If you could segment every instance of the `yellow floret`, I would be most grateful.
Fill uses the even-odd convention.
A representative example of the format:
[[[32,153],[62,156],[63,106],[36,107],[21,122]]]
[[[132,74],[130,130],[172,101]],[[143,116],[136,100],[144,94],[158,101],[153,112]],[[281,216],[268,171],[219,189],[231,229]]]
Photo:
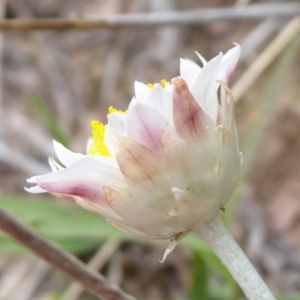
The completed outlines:
[[[168,81],[164,79],[163,78],[160,82],[163,87],[167,87],[166,86],[168,83]]]
[[[153,89],[154,88],[154,84],[150,83],[148,83],[147,86],[148,87],[151,89]]]
[[[92,138],[93,142],[88,151],[88,155],[96,155],[107,156],[111,156],[111,155],[104,141],[105,127],[105,125],[97,121],[93,120],[90,124],[91,124],[92,132]]]
[[[161,85],[165,88],[168,83],[168,81],[164,79],[163,78],[160,82]],[[154,89],[154,84],[150,83],[148,83],[147,86],[148,87],[151,89]]]
[[[123,114],[127,114],[128,112],[128,110],[124,111],[120,110],[117,109],[112,106],[111,105],[108,109],[109,114],[119,113]]]

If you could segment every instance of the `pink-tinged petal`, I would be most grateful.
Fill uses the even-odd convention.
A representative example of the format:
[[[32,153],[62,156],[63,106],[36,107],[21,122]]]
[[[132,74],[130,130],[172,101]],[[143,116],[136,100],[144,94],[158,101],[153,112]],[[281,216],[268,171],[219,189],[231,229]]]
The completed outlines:
[[[44,175],[42,179],[38,178],[37,184],[41,188],[45,190],[50,193],[69,195],[75,197],[80,197],[86,199],[87,201],[94,202],[100,201],[101,202],[105,201],[101,189],[96,189],[95,186],[85,184],[77,180],[59,177],[59,179],[53,182],[53,177],[48,176]]]
[[[125,191],[120,190],[112,189],[108,187],[104,187],[105,194],[108,202],[112,208],[124,221],[137,230],[149,236],[160,236],[161,239],[165,239],[173,237],[177,233],[182,231],[186,232],[186,228],[181,228],[178,223],[178,219],[170,216],[161,212],[156,211],[144,205],[141,201],[137,201],[131,198],[129,194]]]
[[[62,180],[55,182],[38,181],[38,185],[45,190],[50,193],[59,198],[63,199],[67,201],[73,201],[88,210],[104,217],[109,218],[118,219],[119,217],[110,207],[107,203],[105,196],[102,189],[91,184],[87,185],[79,181],[73,180]]]
[[[123,177],[122,173],[117,169],[102,163],[97,158],[87,158],[78,161],[68,168],[63,170],[32,178],[29,181],[38,185],[42,189],[57,196],[70,200],[72,199],[78,203],[78,199],[83,199],[87,207],[95,207],[97,213],[108,217],[114,215],[106,201],[103,189],[104,184],[122,188],[126,188],[126,184]]]
[[[180,59],[180,76],[185,80],[188,85],[189,86],[190,86],[194,85],[195,81],[199,74],[201,70],[200,66],[198,65],[194,62],[188,59]]]
[[[59,160],[63,165],[67,167],[77,161],[85,157],[85,155],[77,153],[75,153],[71,151],[66,148],[61,144],[55,141],[53,141],[53,143],[54,149]]]
[[[161,139],[161,131],[165,128],[166,124],[166,120],[153,108],[133,100],[130,104],[129,109],[127,120],[128,137],[136,141],[146,147],[156,152],[156,153],[160,153],[162,148]]]
[[[214,123],[216,122],[218,111],[217,90],[217,86],[216,81],[220,72],[219,66],[222,60],[223,54],[221,53],[211,60],[202,68],[200,73],[197,78],[194,85],[189,86],[191,92],[197,102],[201,107],[209,116]]]
[[[133,196],[138,201],[151,208],[162,212],[163,213],[167,213],[172,210],[174,198],[171,189],[169,175],[164,165],[164,159],[158,156],[152,151],[133,140],[127,138],[119,137],[118,140],[118,151],[116,154],[116,158],[118,162],[120,169],[123,174]]]
[[[195,100],[193,96],[190,92],[186,83],[181,77],[177,77],[172,79],[173,91],[173,112],[174,124],[177,131],[180,136],[184,139],[188,141],[198,141],[203,139],[206,135],[208,126],[211,126],[211,121],[204,111],[202,109]]]
[[[240,56],[241,51],[241,47],[237,44],[236,43],[236,47],[233,48],[228,51],[224,56],[220,65],[221,73],[218,78],[226,83],[228,86],[233,72],[235,68],[237,63]]]

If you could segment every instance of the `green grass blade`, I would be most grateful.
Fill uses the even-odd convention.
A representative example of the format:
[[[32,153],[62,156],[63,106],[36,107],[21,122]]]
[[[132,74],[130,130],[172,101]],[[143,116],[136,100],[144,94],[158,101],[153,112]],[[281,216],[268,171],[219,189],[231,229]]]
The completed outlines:
[[[202,256],[198,251],[194,251],[191,258],[192,274],[191,278],[190,295],[190,299],[193,300],[204,299],[208,299],[209,291],[209,273],[207,269],[207,267],[204,261],[203,260]]]
[[[279,300],[299,300],[300,298],[300,294],[295,294],[295,295],[279,296],[276,298]]]
[[[67,138],[61,129],[57,120],[45,104],[44,102],[39,96],[32,92],[31,92],[27,94],[30,101],[32,105],[41,116],[43,118],[47,125],[49,131],[53,138],[60,143],[66,147],[70,146]]]

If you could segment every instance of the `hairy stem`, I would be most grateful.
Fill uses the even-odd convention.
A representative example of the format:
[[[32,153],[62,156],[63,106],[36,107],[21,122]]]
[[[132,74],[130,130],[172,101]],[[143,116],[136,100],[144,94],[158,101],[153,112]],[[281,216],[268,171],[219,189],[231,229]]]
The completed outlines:
[[[98,297],[104,300],[134,300],[134,298],[126,294],[116,286],[114,286],[107,282],[104,277],[91,271],[90,269],[75,257],[43,239],[30,229],[23,225],[17,220],[5,211],[0,208],[0,228],[2,231],[16,240],[33,252],[38,256],[48,262],[56,268],[60,270],[80,284],[88,291]]]
[[[249,300],[276,300],[253,266],[243,252],[231,235],[225,227],[218,214],[214,218],[204,224],[195,228],[193,232],[207,243],[222,262],[226,266]]]

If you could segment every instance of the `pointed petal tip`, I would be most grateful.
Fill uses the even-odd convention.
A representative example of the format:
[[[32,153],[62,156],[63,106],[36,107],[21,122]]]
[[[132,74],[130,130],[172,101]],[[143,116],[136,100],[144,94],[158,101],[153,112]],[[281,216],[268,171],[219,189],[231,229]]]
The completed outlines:
[[[178,243],[179,242],[175,239],[171,241],[168,246],[164,253],[163,258],[158,262],[163,263],[171,252],[172,252]]]
[[[38,176],[34,176],[32,177],[31,177],[25,180],[29,183],[37,183]]]
[[[52,141],[53,145],[57,144],[61,144],[60,143],[53,139]]]
[[[168,246],[164,253],[163,258],[158,262],[163,263],[171,252],[174,250],[177,245],[181,240],[181,239],[187,235],[190,231],[185,231],[187,232],[182,232],[175,234],[175,235],[171,240],[171,241]]]
[[[33,186],[35,187],[29,187],[31,188],[24,187],[24,189],[26,192],[33,193],[42,193],[47,192],[38,186]]]
[[[237,43],[234,42],[233,45],[234,43],[235,47],[231,49],[234,49],[238,54],[239,56],[241,52],[241,46]]]
[[[58,149],[65,146],[63,146],[63,145],[55,140],[52,140],[53,146],[56,153],[56,149]]]
[[[198,57],[202,63],[204,67],[207,63],[207,60],[197,51],[195,51],[195,53]]]

